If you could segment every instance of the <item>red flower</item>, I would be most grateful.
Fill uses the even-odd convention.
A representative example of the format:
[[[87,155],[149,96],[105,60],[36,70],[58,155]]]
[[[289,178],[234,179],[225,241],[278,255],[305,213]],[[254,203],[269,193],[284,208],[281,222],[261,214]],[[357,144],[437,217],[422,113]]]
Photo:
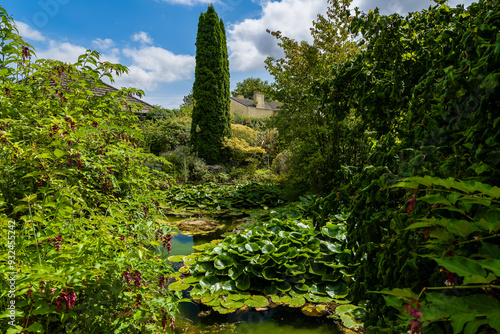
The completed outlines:
[[[141,273],[137,270],[135,270],[132,276],[132,278],[136,287],[137,287],[141,286],[141,281],[142,277]]]
[[[408,202],[406,203],[410,203],[407,208],[407,210],[406,210],[408,214],[412,211],[413,211],[416,201],[416,197],[413,197],[406,201]]]
[[[410,329],[410,333],[413,334],[418,334],[420,333],[420,329],[422,325],[419,321],[415,319],[411,319],[410,322],[411,326]]]

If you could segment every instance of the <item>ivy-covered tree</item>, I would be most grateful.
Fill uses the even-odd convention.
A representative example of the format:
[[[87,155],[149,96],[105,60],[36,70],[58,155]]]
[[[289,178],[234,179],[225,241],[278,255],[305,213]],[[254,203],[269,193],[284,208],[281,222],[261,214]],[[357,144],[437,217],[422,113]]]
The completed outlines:
[[[230,111],[229,66],[225,31],[223,21],[219,19],[212,5],[210,5],[205,13],[200,14],[196,44],[196,57],[195,80],[193,87],[193,97],[196,102],[192,114],[191,139],[191,148],[208,163],[212,164],[220,161],[224,137],[230,137],[231,133],[230,124]]]

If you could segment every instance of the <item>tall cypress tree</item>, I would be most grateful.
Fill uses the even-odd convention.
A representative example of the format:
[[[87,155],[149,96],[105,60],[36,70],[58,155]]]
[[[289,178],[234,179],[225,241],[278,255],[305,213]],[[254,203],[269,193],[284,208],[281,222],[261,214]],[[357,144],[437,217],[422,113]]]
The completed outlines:
[[[221,158],[221,150],[224,138],[231,136],[230,119],[230,108],[229,66],[225,31],[223,22],[218,17],[212,5],[210,5],[205,13],[200,14],[196,43],[196,57],[195,80],[193,87],[193,96],[195,103],[192,114],[191,141],[191,148],[208,163],[213,164],[219,162]]]

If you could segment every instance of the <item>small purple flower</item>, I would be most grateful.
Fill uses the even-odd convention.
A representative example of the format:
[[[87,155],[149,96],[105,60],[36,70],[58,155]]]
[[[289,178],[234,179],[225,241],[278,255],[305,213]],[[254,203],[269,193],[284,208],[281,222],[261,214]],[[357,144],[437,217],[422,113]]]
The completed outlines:
[[[141,273],[137,270],[135,270],[132,276],[132,280],[133,280],[136,287],[142,286],[141,285],[141,281],[142,277]]]

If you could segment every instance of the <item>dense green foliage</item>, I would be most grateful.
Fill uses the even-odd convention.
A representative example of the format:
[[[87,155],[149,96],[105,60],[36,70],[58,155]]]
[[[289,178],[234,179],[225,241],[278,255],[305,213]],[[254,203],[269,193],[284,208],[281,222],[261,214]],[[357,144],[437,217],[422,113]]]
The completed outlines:
[[[209,164],[213,164],[221,161],[221,149],[225,137],[231,137],[229,105],[230,101],[229,74],[229,65],[224,24],[218,17],[212,5],[210,5],[205,13],[200,14],[196,44],[196,57],[195,80],[193,87],[193,97],[195,102],[192,114],[191,137],[191,146],[195,152]]]
[[[171,110],[156,108],[150,111],[147,115],[145,120],[140,123],[143,134],[143,141],[142,145],[150,152],[156,155],[161,155],[161,153],[169,152],[180,146],[187,146],[189,142],[191,125],[191,115],[192,107],[183,107],[177,110]]]
[[[346,113],[353,113],[352,106],[345,102],[350,99],[349,89],[354,82],[348,80],[329,92],[329,97],[337,103],[337,112],[323,112],[314,83],[326,77],[332,67],[352,57],[359,51],[354,42],[348,29],[351,18],[349,10],[350,0],[330,0],[326,16],[319,15],[313,24],[312,35],[315,43],[299,42],[284,36],[279,32],[273,32],[284,52],[284,57],[279,59],[270,58],[266,59],[266,67],[275,80],[272,86],[272,98],[282,104],[279,112],[274,119],[283,147],[293,153],[290,158],[290,178],[289,187],[291,191],[311,191],[326,194],[338,184],[343,175],[342,166],[351,166],[361,164],[366,154],[366,144],[363,133],[365,129],[356,116],[345,117]]]
[[[99,61],[99,53],[88,51],[74,65],[45,60],[29,61],[34,52],[18,35],[11,19],[0,6],[2,54],[0,76],[0,243],[1,328],[6,332],[70,333],[150,333],[160,331],[173,320],[177,302],[175,295],[164,288],[165,279],[174,271],[170,265],[159,257],[158,248],[165,245],[170,228],[155,221],[163,215],[158,207],[161,190],[168,188],[172,178],[161,172],[152,173],[146,165],[152,163],[169,167],[167,162],[137,148],[142,136],[136,127],[138,120],[132,111],[138,108],[127,101],[127,96],[141,93],[133,89],[124,89],[101,96],[94,95],[91,88],[103,85],[101,78],[128,72],[124,66]],[[15,311],[10,311],[14,301]]]
[[[372,292],[395,288],[408,288],[417,293],[426,287],[444,286],[439,270],[443,254],[428,254],[423,235],[405,228],[416,220],[431,216],[433,207],[416,211],[417,191],[390,187],[404,178],[417,175],[485,182],[484,187],[498,186],[499,162],[499,86],[500,36],[498,32],[500,13],[499,2],[481,1],[466,8],[441,5],[402,17],[396,14],[384,16],[375,11],[365,14],[357,13],[350,26],[351,33],[360,33],[364,42],[363,49],[355,59],[330,67],[329,78],[316,81],[312,90],[322,113],[343,121],[355,118],[364,127],[369,149],[367,156],[358,165],[341,167],[343,180],[337,178],[338,185],[324,203],[325,212],[349,211],[346,247],[357,250],[352,260],[360,264],[353,287],[355,300],[370,299],[365,324],[371,332],[401,332],[397,310],[380,295]],[[457,324],[450,324],[445,305],[441,312],[425,319],[421,303],[403,325],[415,332],[450,332]],[[473,247],[463,254],[473,257],[484,235],[493,246],[500,243],[493,224],[485,232],[481,227],[481,220],[469,218],[473,233],[464,236],[465,240],[453,242],[446,247],[448,257],[454,256],[463,241]],[[467,321],[477,320],[471,326],[482,325],[483,331],[494,324],[474,306],[468,305]],[[479,299],[489,300],[486,294],[497,296],[498,290],[492,286],[491,292],[480,290],[469,292],[485,295]],[[455,210],[459,209],[461,194],[454,194],[448,199]],[[472,218],[483,210],[475,204],[464,212]],[[455,231],[451,227],[442,231],[444,238],[452,238]],[[434,188],[446,181],[435,180],[424,185]],[[440,217],[447,219],[464,219],[457,213]],[[446,202],[435,202],[436,206],[450,205]]]
[[[349,283],[351,283],[355,266],[350,265],[348,261],[351,250],[341,249],[341,242],[344,237],[345,227],[340,216],[320,228],[315,228],[313,218],[316,199],[303,198],[301,203],[261,218],[258,222],[237,234],[230,235],[222,241],[195,247],[199,251],[182,259],[187,266],[181,271],[188,277],[174,284],[173,289],[184,289],[189,285],[194,286],[191,296],[212,307],[220,313],[230,313],[245,305],[252,307],[266,307],[271,301],[276,304],[303,308],[305,313],[310,307],[309,303],[318,304],[312,308],[328,313],[328,309],[338,308],[337,314],[347,327],[355,327],[359,325],[354,319],[363,311],[349,304]]]
[[[184,185],[172,187],[165,198],[173,208],[189,208],[217,210],[261,208],[267,208],[281,205],[283,202],[280,189],[276,186],[256,183],[250,183],[234,185],[219,185],[212,183],[206,183],[202,185],[194,186]]]
[[[407,264],[417,264],[419,257],[429,258],[441,267],[437,284],[427,286],[418,294],[419,290],[398,289],[391,291],[382,291],[387,304],[400,310],[402,321],[395,326],[402,331],[406,328],[409,320],[414,328],[429,325],[429,332],[437,333],[439,329],[431,323],[449,321],[445,328],[452,333],[475,333],[481,326],[486,325],[500,332],[500,252],[498,233],[500,226],[500,188],[472,181],[466,182],[449,179],[439,179],[426,176],[409,178],[393,186],[403,188],[413,194],[415,200],[410,202],[413,223],[403,229],[413,232],[421,242],[407,260]]]

